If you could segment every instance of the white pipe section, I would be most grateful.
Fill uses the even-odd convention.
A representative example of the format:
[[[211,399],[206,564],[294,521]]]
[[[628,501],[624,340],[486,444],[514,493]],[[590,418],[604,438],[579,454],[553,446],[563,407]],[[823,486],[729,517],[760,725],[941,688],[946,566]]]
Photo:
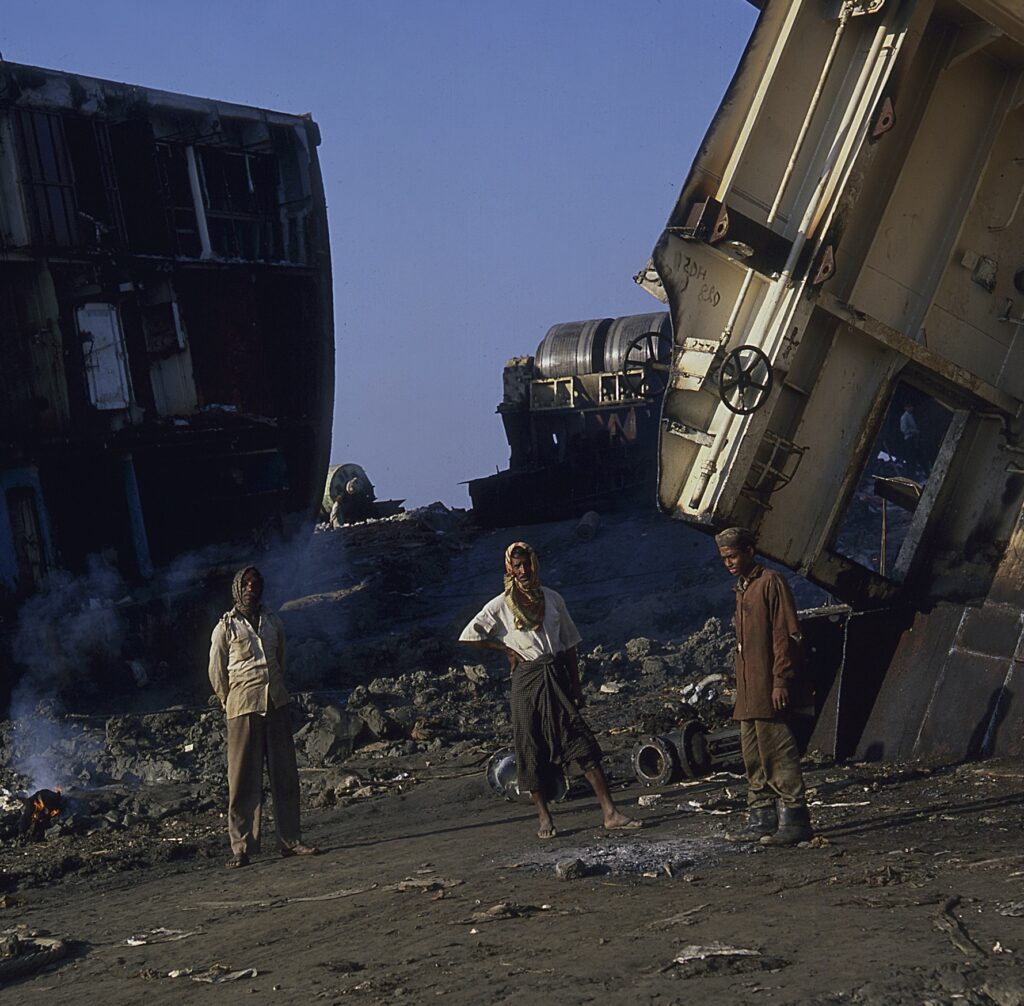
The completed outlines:
[[[815,187],[809,199],[789,256],[782,272],[772,284],[772,288],[761,307],[754,328],[767,334],[772,328],[771,324],[787,291],[787,286],[808,237],[808,226],[815,215],[833,169],[845,144],[848,132],[854,121],[868,83],[872,76],[884,41],[889,32],[888,26],[882,25],[877,29],[854,88]],[[706,491],[712,475],[717,470],[719,458],[732,439],[733,429],[737,422],[747,418],[728,411],[701,466],[699,478],[689,503],[689,509],[693,510],[698,506]],[[778,326],[774,342],[778,342],[783,326]],[[772,359],[775,346],[766,354]],[[724,406],[719,406],[719,415]]]
[[[197,227],[201,245],[201,259],[208,259],[213,256],[206,216],[201,184],[199,176],[194,147],[189,145],[185,148],[190,187],[194,205]]]
[[[850,18],[852,9],[849,5],[844,5],[834,37],[795,143],[791,156],[785,170],[774,200],[766,219],[766,224],[771,224],[776,215],[804,145],[811,122],[819,104],[841,42]]]

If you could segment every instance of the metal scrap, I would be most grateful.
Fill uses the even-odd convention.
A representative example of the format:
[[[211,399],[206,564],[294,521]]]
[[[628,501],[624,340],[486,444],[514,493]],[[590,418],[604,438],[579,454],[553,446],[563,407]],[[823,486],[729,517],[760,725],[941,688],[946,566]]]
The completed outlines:
[[[716,941],[706,945],[688,945],[682,948],[673,960],[672,964],[685,964],[695,960],[703,960],[709,957],[758,957],[762,955],[760,950],[736,947]]]
[[[954,913],[961,900],[959,896],[954,896],[946,901],[934,921],[934,926],[937,930],[946,932],[954,946],[966,956],[971,957],[986,957],[986,951],[976,942],[971,938],[967,930]]]
[[[137,946],[180,941],[198,933],[198,931],[184,931],[159,927],[143,933],[131,935],[124,942],[130,946]]]

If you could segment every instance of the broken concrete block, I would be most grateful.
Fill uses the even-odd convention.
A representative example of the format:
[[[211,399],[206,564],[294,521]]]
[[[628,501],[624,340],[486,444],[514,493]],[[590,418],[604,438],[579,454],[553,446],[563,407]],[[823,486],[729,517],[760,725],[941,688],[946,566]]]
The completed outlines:
[[[483,664],[469,665],[463,665],[463,670],[466,677],[474,684],[485,684],[490,679],[486,668]]]
[[[587,865],[583,860],[577,858],[559,861],[555,866],[555,872],[557,877],[562,880],[573,880],[580,879],[588,875],[589,869]]]
[[[334,705],[327,705],[314,720],[305,726],[301,732],[300,740],[310,764],[317,765],[343,760],[351,755],[361,742],[370,738],[362,716],[345,711]]]
[[[358,710],[358,714],[367,729],[374,739],[379,740],[393,739],[403,734],[397,723],[374,705],[368,704]]]
[[[651,640],[645,637],[636,637],[626,642],[625,646],[625,650],[627,658],[632,661],[637,661],[642,659],[650,654],[652,648],[652,644]]]

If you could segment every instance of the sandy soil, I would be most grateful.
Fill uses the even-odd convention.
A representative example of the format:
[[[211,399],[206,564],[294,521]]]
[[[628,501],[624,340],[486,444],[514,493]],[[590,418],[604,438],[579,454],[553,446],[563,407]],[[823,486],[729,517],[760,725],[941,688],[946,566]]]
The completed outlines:
[[[326,849],[318,858],[283,860],[267,853],[245,871],[225,872],[221,839],[193,859],[18,891],[7,898],[0,927],[31,926],[72,940],[72,956],[45,972],[4,986],[0,1000],[21,1003],[187,1003],[243,998],[276,1003],[345,1002],[556,1003],[1024,1003],[1024,854],[1020,845],[1022,772],[1018,766],[983,763],[933,771],[882,766],[808,766],[820,847],[777,850],[727,844],[720,830],[741,813],[742,784],[726,776],[666,788],[657,806],[637,809],[637,785],[616,789],[622,807],[645,818],[645,830],[625,835],[602,832],[594,800],[582,794],[558,808],[559,838],[540,843],[529,804],[507,804],[487,790],[478,767],[446,764],[443,775],[403,793],[306,814],[306,837]],[[259,972],[216,990],[170,971],[216,965]],[[674,964],[684,947],[718,942],[760,953]],[[161,927],[194,934],[175,942],[128,947],[126,938]],[[582,879],[560,880],[554,864],[578,858],[597,872]]]

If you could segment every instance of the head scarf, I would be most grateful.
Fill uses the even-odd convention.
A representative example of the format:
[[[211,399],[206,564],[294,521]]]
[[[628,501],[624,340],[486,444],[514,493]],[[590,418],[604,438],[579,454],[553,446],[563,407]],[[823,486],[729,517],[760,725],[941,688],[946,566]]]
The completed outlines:
[[[252,613],[246,611],[242,590],[244,577],[252,571],[262,581],[262,575],[255,566],[248,566],[241,569],[235,574],[232,584],[232,595],[235,606],[244,613]]]
[[[504,585],[505,602],[512,611],[517,629],[536,630],[543,622],[545,609],[543,592],[539,580],[539,565],[536,554],[532,548],[524,542],[514,542],[506,548],[504,559],[505,566]],[[524,586],[512,574],[512,552],[517,549],[525,550],[529,559],[531,572],[529,579]]]
[[[715,535],[716,544],[721,548],[732,548],[742,550],[749,548],[756,548],[757,542],[756,538],[750,530],[744,527],[736,526],[726,529]]]

